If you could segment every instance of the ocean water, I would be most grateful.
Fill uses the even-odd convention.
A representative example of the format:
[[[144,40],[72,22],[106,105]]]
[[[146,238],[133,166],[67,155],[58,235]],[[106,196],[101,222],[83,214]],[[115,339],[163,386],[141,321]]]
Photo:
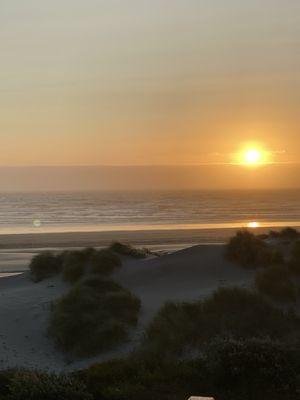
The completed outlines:
[[[278,226],[300,226],[300,190],[286,190],[284,191],[197,191],[113,192],[23,193],[1,193],[0,198],[0,233],[23,233],[42,232],[128,230],[143,229],[218,228],[250,226],[274,227]]]

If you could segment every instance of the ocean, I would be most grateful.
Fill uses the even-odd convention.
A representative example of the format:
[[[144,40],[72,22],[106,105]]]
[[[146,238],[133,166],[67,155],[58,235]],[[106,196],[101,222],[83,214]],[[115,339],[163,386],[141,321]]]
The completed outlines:
[[[120,191],[108,192],[10,193],[1,193],[0,198],[0,234],[18,233],[100,231],[123,230],[154,229],[206,228],[217,229],[221,228],[300,226],[300,190],[268,191],[177,191],[133,192]]]

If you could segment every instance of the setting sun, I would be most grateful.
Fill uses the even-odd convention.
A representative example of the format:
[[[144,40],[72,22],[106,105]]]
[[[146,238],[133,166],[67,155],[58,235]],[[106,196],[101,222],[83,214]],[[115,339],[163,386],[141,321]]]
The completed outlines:
[[[244,158],[244,162],[247,164],[253,165],[261,163],[263,160],[263,155],[261,151],[257,149],[250,149],[246,151],[243,156]]]
[[[268,164],[271,160],[271,153],[263,149],[263,147],[258,145],[252,144],[253,145],[249,144],[251,145],[246,146],[239,151],[239,152],[234,155],[234,162],[241,165],[253,167]]]

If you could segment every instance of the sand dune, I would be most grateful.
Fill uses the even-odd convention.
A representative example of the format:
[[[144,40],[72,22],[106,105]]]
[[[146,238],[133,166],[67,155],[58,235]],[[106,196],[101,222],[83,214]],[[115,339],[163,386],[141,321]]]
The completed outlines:
[[[84,367],[94,362],[125,354],[133,348],[145,326],[162,304],[168,300],[189,300],[205,296],[221,285],[249,285],[252,280],[253,273],[239,268],[225,261],[223,256],[224,246],[203,245],[189,248],[171,254],[144,260],[125,260],[122,269],[115,274],[114,279],[140,297],[142,301],[142,308],[140,320],[138,327],[133,333],[131,342],[120,348],[101,356],[79,361],[69,359],[63,355],[56,349],[51,339],[47,337],[47,324],[49,316],[51,302],[66,292],[67,287],[59,277],[35,284],[31,282],[27,273],[16,276],[5,277],[0,279],[0,368],[21,367],[48,369],[57,371],[73,369]]]
[[[168,300],[189,300],[204,296],[219,286],[230,285],[247,285],[252,276],[253,272],[248,270],[244,270],[226,261],[223,256],[224,246],[212,245],[201,245],[188,248],[169,255],[127,265],[115,276],[115,279],[140,297],[143,305],[151,314],[157,310],[161,304]]]

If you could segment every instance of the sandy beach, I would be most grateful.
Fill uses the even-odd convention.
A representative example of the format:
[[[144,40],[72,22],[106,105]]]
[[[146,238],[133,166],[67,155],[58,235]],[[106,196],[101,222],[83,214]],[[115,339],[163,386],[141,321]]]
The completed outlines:
[[[41,233],[11,234],[0,234],[0,274],[19,272],[26,271],[32,257],[36,254],[44,250],[58,251],[64,249],[91,247],[95,247],[99,248],[108,246],[112,241],[120,241],[125,243],[129,243],[135,246],[146,247],[154,251],[163,252],[173,252],[198,243],[207,244],[222,244],[232,235],[235,229],[212,230],[194,229],[180,229],[174,230],[168,229],[166,230],[142,230],[124,231],[80,232]]]
[[[39,283],[32,283],[27,272],[14,276],[1,277],[0,282],[0,317],[1,321],[0,336],[0,368],[23,367],[45,369],[57,371],[78,369],[99,361],[123,355],[132,350],[138,341],[146,325],[160,307],[168,300],[188,300],[203,297],[220,286],[234,285],[249,286],[252,282],[253,272],[241,269],[223,259],[224,245],[197,245],[165,255],[144,260],[124,260],[122,268],[112,277],[141,298],[142,304],[142,309],[137,329],[133,332],[131,341],[126,345],[95,358],[83,360],[71,360],[56,349],[52,341],[47,335],[47,327],[51,302],[61,296],[68,288],[59,277],[46,280]],[[19,253],[20,260],[25,256],[31,256],[31,252]]]
[[[236,229],[173,229],[168,229],[137,230],[86,232],[68,232],[46,233],[5,234],[0,234],[0,249],[20,249],[43,248],[66,248],[64,247],[106,246],[115,240],[127,242],[140,246],[180,244],[207,243],[224,243],[228,237],[230,237]]]
[[[9,273],[26,271],[32,256],[43,250],[59,250],[69,248],[75,248],[94,247],[99,248],[108,246],[112,241],[119,241],[141,247],[146,247],[153,251],[172,252],[187,247],[198,244],[225,244],[235,233],[237,228],[228,228],[226,229],[158,229],[146,230],[83,232],[32,233],[20,234],[0,234],[0,273]],[[256,228],[254,233],[264,233],[271,228]]]

